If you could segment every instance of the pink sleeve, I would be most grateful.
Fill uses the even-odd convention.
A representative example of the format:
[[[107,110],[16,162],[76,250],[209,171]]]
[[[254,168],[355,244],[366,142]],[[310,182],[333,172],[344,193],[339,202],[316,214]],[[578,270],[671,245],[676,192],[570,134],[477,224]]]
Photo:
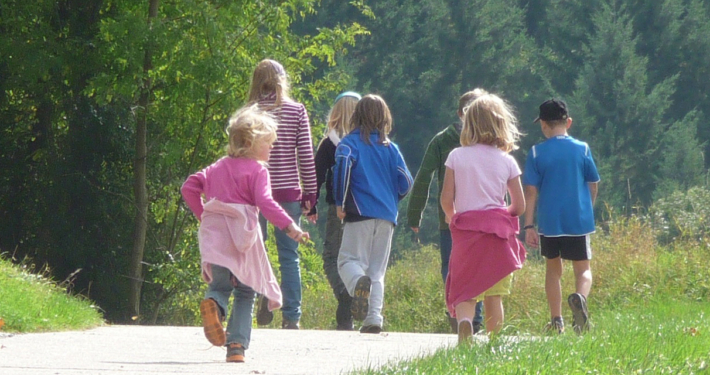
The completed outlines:
[[[203,212],[203,207],[202,194],[204,190],[205,175],[203,170],[188,177],[181,188],[181,193],[185,202],[189,208],[197,218],[199,220],[201,220],[201,216]]]
[[[293,221],[278,203],[272,198],[270,179],[268,170],[264,166],[257,174],[252,186],[252,190],[254,194],[255,204],[259,209],[262,215],[270,222],[280,229],[284,229],[290,225]]]

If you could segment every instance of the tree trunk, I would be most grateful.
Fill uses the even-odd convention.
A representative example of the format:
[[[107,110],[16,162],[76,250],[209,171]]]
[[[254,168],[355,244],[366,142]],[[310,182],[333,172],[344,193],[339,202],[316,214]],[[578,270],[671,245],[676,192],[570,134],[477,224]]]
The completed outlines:
[[[134,225],[133,244],[131,255],[129,272],[130,288],[128,309],[130,318],[136,323],[140,323],[140,313],[141,291],[143,280],[143,262],[147,224],[148,203],[146,175],[147,153],[147,128],[148,110],[152,94],[152,82],[148,75],[152,67],[152,55],[154,46],[151,37],[146,45],[144,54],[143,79],[137,112],[134,170],[134,181],[133,185],[136,213]],[[158,13],[159,0],[149,0],[148,24],[152,24]]]

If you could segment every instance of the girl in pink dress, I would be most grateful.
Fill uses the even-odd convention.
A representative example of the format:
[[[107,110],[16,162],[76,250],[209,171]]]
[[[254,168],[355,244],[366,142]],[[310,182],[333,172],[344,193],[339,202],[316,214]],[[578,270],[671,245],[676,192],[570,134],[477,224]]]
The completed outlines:
[[[309,238],[272,197],[269,172],[266,166],[276,135],[277,123],[254,106],[236,112],[230,119],[227,131],[229,138],[228,155],[202,170],[188,177],[180,190],[185,202],[200,222],[198,237],[201,257],[203,279],[209,284],[205,299],[199,304],[206,338],[215,346],[227,345],[227,362],[244,362],[244,351],[249,347],[252,324],[252,313],[256,291],[268,298],[270,311],[282,306],[282,294],[272,270],[264,247],[259,222],[259,212],[296,242]],[[221,324],[226,315],[230,294],[235,296],[226,332]]]
[[[452,249],[446,285],[447,306],[451,315],[457,317],[459,343],[471,342],[472,338],[472,323],[476,301],[483,300],[487,333],[499,332],[504,322],[502,295],[509,294],[513,271],[521,268],[525,258],[525,249],[516,236],[519,232],[518,217],[525,209],[525,201],[520,179],[521,172],[516,160],[508,153],[517,148],[516,143],[520,135],[516,125],[516,120],[508,104],[496,95],[488,94],[476,99],[465,109],[463,129],[460,138],[462,146],[453,150],[448,156],[441,198],[441,205],[451,229],[452,237]],[[506,203],[506,194],[510,195],[510,204]]]

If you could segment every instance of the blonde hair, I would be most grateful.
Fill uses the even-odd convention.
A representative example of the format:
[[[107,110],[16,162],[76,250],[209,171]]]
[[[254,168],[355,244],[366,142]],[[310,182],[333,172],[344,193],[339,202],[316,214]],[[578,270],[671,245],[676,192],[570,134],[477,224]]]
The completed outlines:
[[[248,105],[256,103],[264,96],[276,93],[276,100],[273,106],[278,107],[285,101],[291,100],[289,96],[290,91],[287,74],[281,64],[274,60],[269,59],[265,59],[258,63],[254,70],[251,81],[248,99]]]
[[[341,138],[348,134],[352,128],[351,127],[351,119],[359,99],[352,96],[344,96],[335,103],[328,116],[328,123],[327,121],[328,130],[335,130],[339,138]]]
[[[474,100],[482,96],[489,94],[486,90],[480,88],[476,88],[472,90],[465,93],[459,98],[458,113],[463,114],[465,108]]]
[[[513,113],[512,107],[501,98],[493,94],[488,94],[475,99],[464,111],[464,125],[460,137],[460,141],[463,146],[478,144],[492,145],[506,152],[516,150],[519,146],[515,143],[520,139],[521,134],[517,127],[517,120]]]
[[[361,133],[361,139],[367,144],[371,144],[369,138],[371,132],[379,132],[378,144],[389,145],[390,141],[388,136],[392,128],[393,123],[390,111],[386,103],[383,98],[377,95],[370,94],[363,97],[357,104],[351,119],[351,129],[359,128]]]
[[[238,110],[230,117],[226,132],[229,138],[228,155],[232,157],[253,157],[253,149],[257,141],[264,139],[268,142],[273,143],[276,139],[277,123],[274,118],[261,110],[256,105],[252,105]]]

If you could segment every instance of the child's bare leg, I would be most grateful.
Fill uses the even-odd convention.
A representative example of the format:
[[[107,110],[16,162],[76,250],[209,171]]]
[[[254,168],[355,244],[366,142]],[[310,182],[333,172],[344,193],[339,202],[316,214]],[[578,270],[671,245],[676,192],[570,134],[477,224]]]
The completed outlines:
[[[576,292],[581,294],[586,297],[588,296],[591,289],[592,283],[592,275],[590,267],[590,260],[582,260],[580,261],[573,261],[573,267],[575,276],[576,284]]]
[[[561,279],[563,266],[561,257],[550,259],[546,259],[546,266],[545,289],[551,316],[552,317],[562,317],[562,302]]]
[[[486,327],[488,333],[498,333],[502,329],[504,320],[504,310],[502,302],[502,298],[499,294],[495,296],[486,296],[484,299],[485,319]]]
[[[471,323],[475,314],[475,310],[476,300],[473,299],[462,302],[455,306],[456,318],[460,322],[467,319]]]

